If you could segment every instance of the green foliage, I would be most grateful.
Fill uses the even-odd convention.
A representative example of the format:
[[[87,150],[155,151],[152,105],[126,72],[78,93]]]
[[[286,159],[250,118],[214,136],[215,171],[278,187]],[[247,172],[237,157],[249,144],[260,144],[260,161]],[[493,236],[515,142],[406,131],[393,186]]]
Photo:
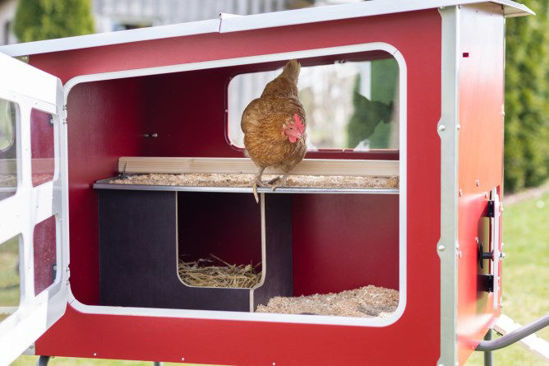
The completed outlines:
[[[348,132],[348,141],[347,146],[354,147],[358,145],[363,139],[368,139],[370,148],[387,148],[389,143],[389,138],[391,130],[390,124],[393,110],[393,102],[396,89],[398,74],[398,65],[394,59],[372,61],[371,66],[371,101],[360,94],[360,76],[357,77],[353,91],[353,102],[354,112],[350,120],[347,128]]]
[[[80,35],[89,34],[94,32],[93,18],[91,12],[91,0],[19,0],[15,18],[14,30],[15,34],[20,42],[25,42]]]
[[[0,159],[13,158],[15,157],[15,125],[16,111],[15,104],[4,99],[0,99]]]
[[[536,16],[511,19],[507,22],[506,50],[506,80],[505,103],[506,107],[505,126],[505,173],[504,182],[506,192],[516,191],[526,187],[537,186],[549,177],[549,21],[549,2],[536,0],[524,0],[522,2],[536,12]]]

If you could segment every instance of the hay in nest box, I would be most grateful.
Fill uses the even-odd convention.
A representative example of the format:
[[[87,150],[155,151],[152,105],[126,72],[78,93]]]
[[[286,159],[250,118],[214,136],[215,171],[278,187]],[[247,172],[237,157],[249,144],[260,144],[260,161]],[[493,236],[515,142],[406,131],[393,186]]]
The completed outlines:
[[[195,260],[197,261],[179,261],[179,275],[183,282],[191,286],[206,287],[241,288],[252,288],[260,282],[261,278],[261,272],[257,272],[260,263],[254,266],[250,264],[242,265],[231,264],[219,258],[210,253],[210,258]]]

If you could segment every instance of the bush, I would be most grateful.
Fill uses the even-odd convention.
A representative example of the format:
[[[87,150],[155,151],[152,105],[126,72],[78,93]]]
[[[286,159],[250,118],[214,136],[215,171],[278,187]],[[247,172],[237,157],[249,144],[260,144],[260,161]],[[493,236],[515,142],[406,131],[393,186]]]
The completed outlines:
[[[549,2],[536,0],[525,0],[522,2],[536,12],[536,16],[509,19],[507,23],[506,48],[505,133],[504,168],[504,184],[506,192],[512,192],[528,187],[537,186],[549,177],[549,70],[547,66],[549,62]]]
[[[91,0],[19,0],[15,17],[14,30],[16,36],[20,42],[25,42],[80,35],[89,34],[94,32],[93,18],[91,12]]]

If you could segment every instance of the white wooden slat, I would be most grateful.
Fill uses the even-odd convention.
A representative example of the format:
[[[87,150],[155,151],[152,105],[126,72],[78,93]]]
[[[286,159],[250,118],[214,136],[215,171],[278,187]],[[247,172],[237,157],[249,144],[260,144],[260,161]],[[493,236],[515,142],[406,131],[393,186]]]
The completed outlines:
[[[549,362],[549,342],[533,334],[529,336],[524,338],[518,342],[520,346],[544,360],[544,361]],[[495,330],[499,333],[503,335],[507,334],[521,327],[521,325],[515,322],[509,317],[503,314],[496,320],[495,326]]]
[[[20,204],[19,197],[12,196],[0,201],[0,213],[10,213],[2,216],[0,223],[0,243],[3,243],[12,238],[18,234],[22,233],[25,229],[22,224],[22,220],[25,216],[23,211],[27,208]]]
[[[34,206],[35,214],[34,222],[38,223],[50,217],[54,214],[53,205],[53,182],[52,181],[44,183],[38,186],[33,189],[33,202]]]

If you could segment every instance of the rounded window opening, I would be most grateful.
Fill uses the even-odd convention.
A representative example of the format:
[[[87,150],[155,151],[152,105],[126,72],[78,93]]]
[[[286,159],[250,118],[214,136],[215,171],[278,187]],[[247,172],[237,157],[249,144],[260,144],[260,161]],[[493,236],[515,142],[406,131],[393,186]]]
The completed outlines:
[[[338,60],[329,64],[307,66],[307,60],[303,61],[298,83],[299,98],[306,112],[307,120],[307,137],[308,151],[331,150],[353,151],[388,150],[399,150],[398,91],[399,70],[397,62],[393,57],[384,58],[360,61],[346,61]],[[281,69],[270,71],[263,71],[239,74],[230,81],[228,89],[228,136],[231,144],[240,148],[244,148],[242,131],[240,125],[242,113],[250,101],[260,96],[266,84],[280,74]]]

